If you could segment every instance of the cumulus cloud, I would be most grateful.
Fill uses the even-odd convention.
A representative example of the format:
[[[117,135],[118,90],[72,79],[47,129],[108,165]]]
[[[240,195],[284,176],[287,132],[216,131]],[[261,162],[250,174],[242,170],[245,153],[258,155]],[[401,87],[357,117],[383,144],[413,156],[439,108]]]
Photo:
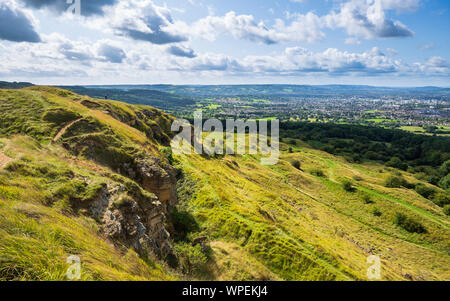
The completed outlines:
[[[109,44],[107,43],[102,43],[98,48],[97,54],[106,61],[108,62],[115,63],[122,63],[125,58],[127,57],[126,54],[123,49],[120,48]]]
[[[421,74],[446,76],[450,74],[449,62],[441,57],[433,57],[424,62],[408,64],[399,59],[395,50],[373,48],[364,52],[350,52],[332,48],[317,53],[301,47],[291,47],[271,55],[236,57],[218,53],[203,53],[194,51],[186,41],[195,37],[213,41],[221,35],[230,35],[234,38],[268,44],[287,42],[312,42],[325,38],[324,29],[344,29],[349,35],[345,41],[349,44],[359,44],[361,40],[385,37],[408,37],[414,33],[404,25],[386,16],[386,10],[406,11],[416,9],[419,4],[419,0],[351,0],[340,4],[328,14],[321,16],[311,12],[304,14],[291,14],[285,20],[277,19],[272,23],[258,21],[251,15],[242,15],[231,12],[221,16],[208,16],[190,24],[174,20],[169,8],[155,5],[151,0],[140,0],[114,1],[110,0],[95,4],[99,10],[92,9],[88,18],[84,18],[92,27],[116,35],[115,40],[90,41],[86,39],[75,41],[56,33],[39,37],[34,29],[34,21],[28,10],[17,6],[8,6],[9,10],[19,17],[24,16],[35,34],[34,39],[43,43],[17,43],[12,47],[4,47],[0,44],[0,53],[4,75],[26,69],[30,77],[42,75],[47,77],[67,73],[75,77],[82,74],[79,70],[83,70],[90,78],[127,78],[135,77],[144,78],[150,74],[165,76],[169,74],[209,74],[246,76],[301,76],[307,74],[375,76],[381,74]],[[52,8],[56,1],[41,1],[19,0],[34,8]],[[13,26],[8,22],[0,27],[0,38],[14,40],[3,36],[5,28],[21,28],[17,25]],[[2,15],[9,16],[1,10],[5,5],[0,4],[0,25],[5,21]],[[21,33],[21,40],[34,41],[30,36]],[[149,43],[129,43],[129,38]],[[0,0],[4,3],[16,3],[11,0]],[[107,4],[115,4],[104,11]]]
[[[294,16],[294,20],[289,24],[280,19],[276,20],[273,28],[270,28],[261,21],[258,23],[252,15],[237,15],[233,10],[222,16],[209,16],[199,20],[190,27],[188,31],[197,36],[199,36],[211,41],[215,40],[220,34],[230,34],[237,39],[241,39],[268,44],[273,44],[281,42],[312,42],[320,39],[325,36],[320,30],[320,21],[319,17],[312,13],[304,15],[299,14]]]
[[[67,40],[58,45],[57,49],[59,53],[63,55],[66,59],[71,60],[78,61],[87,62],[91,61],[94,57],[94,55],[91,51],[88,46],[82,43],[75,43]]]
[[[385,15],[387,10],[407,11],[417,9],[421,0],[351,0],[341,3],[338,8],[325,15],[320,16],[313,12],[308,12],[304,14],[295,13],[288,16],[288,20],[277,19],[271,24],[256,20],[252,14],[237,14],[231,11],[221,16],[211,15],[200,19],[190,24],[180,21],[173,20],[170,9],[164,6],[155,5],[152,0],[100,0],[98,1],[81,1],[82,7],[82,13],[86,16],[93,16],[88,22],[96,28],[107,31],[136,40],[144,41],[160,45],[184,42],[194,37],[199,37],[213,42],[221,35],[230,35],[237,39],[246,40],[270,45],[285,42],[306,42],[311,43],[325,38],[324,28],[333,29],[344,29],[350,36],[367,39],[397,37],[409,37],[415,35],[412,31],[399,21],[390,19]],[[57,11],[61,11],[67,8],[66,0],[18,0],[33,8],[51,8]]]
[[[45,8],[52,10],[59,13],[66,11],[71,5],[74,1],[69,2],[69,4],[67,0],[19,0],[29,7],[38,9]],[[99,15],[103,15],[104,12],[103,9],[106,6],[111,6],[117,3],[118,0],[80,0],[81,14],[85,16]]]
[[[9,1],[0,3],[0,39],[16,42],[30,42],[35,43],[41,41],[39,34],[35,31],[35,22],[32,16],[25,11],[16,6],[14,2],[7,2]]]
[[[115,34],[128,37],[135,40],[139,40],[161,45],[165,44],[183,42],[189,38],[177,32],[177,27],[174,23],[169,9],[160,6],[154,5],[151,0],[131,0],[129,1],[121,1],[111,9],[106,12],[104,18],[97,18],[90,24],[99,29],[110,28]]]
[[[161,59],[156,61],[144,56],[135,56],[136,60],[133,64],[138,65],[144,64],[146,70],[166,70],[184,72],[219,72],[223,74],[246,75],[290,75],[294,76],[304,74],[352,75],[354,74],[374,76],[380,74],[408,72],[412,71],[407,65],[402,62],[387,55],[378,48],[373,48],[365,52],[359,53],[354,53],[331,48],[321,52],[313,52],[301,47],[292,47],[284,49],[286,50],[278,55],[254,56],[247,56],[240,59],[221,54],[207,53],[200,54],[195,58],[186,60],[183,56],[173,60]]]
[[[229,34],[235,38],[269,44],[284,42],[307,42],[311,43],[326,38],[322,28],[337,29],[345,29],[348,35],[367,39],[382,38],[400,38],[413,36],[414,32],[399,21],[390,19],[386,15],[387,10],[403,11],[417,9],[420,0],[350,0],[339,5],[338,9],[333,10],[328,14],[320,16],[312,12],[304,14],[288,14],[289,21],[278,19],[270,26],[261,21],[256,21],[253,15],[239,15],[232,11],[222,16],[209,16],[199,20],[185,29],[186,34],[198,36],[213,42],[220,34]],[[347,43],[355,43],[357,39],[347,39]]]
[[[182,57],[193,58],[197,56],[193,50],[189,48],[173,45],[174,46],[170,46],[167,51],[171,54],[177,56]]]
[[[64,63],[68,60],[72,64],[77,62],[84,65],[90,66],[94,63],[98,62],[115,63],[122,63],[127,57],[125,51],[113,41],[105,40],[101,40],[94,43],[93,44],[81,41],[73,41],[62,35],[54,33],[54,34],[43,36],[43,43],[30,47],[21,47],[20,50],[14,48],[14,50],[22,52],[24,58],[26,58],[25,54],[28,54],[32,60],[44,61],[48,60],[52,60],[59,63]]]
[[[326,15],[323,19],[327,27],[334,29],[339,28],[345,29],[349,35],[361,37],[366,39],[379,38],[410,37],[415,34],[399,21],[388,19],[385,13],[385,9],[405,8],[409,6],[400,5],[401,1],[389,0],[352,0],[342,4],[338,10]],[[414,1],[407,1],[411,5]]]
[[[365,74],[369,75],[374,74],[391,73],[401,70],[401,63],[388,57],[381,51],[377,47],[362,53],[354,53],[343,51],[333,48],[328,49],[323,52],[312,52],[300,47],[293,47],[287,48],[283,54],[278,56],[250,56],[245,58],[243,62],[243,66],[248,66],[252,72],[262,72],[266,73],[279,72],[287,74],[310,73],[325,72],[329,74],[348,74],[352,73]]]

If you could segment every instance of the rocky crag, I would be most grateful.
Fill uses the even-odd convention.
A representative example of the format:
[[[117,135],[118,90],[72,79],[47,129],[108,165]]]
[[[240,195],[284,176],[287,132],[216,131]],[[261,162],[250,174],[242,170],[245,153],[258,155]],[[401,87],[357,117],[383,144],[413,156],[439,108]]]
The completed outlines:
[[[170,128],[172,117],[158,110],[149,107],[128,105],[108,100],[96,100],[64,90],[48,87],[33,87],[20,90],[3,90],[0,95],[3,100],[0,104],[0,112],[4,114],[0,124],[4,135],[27,135],[37,140],[42,145],[62,146],[70,155],[92,162],[104,169],[96,176],[101,176],[103,180],[88,197],[81,198],[76,195],[69,197],[70,205],[75,212],[79,212],[95,219],[99,223],[102,234],[115,243],[134,248],[140,254],[152,253],[164,257],[173,253],[170,235],[167,229],[169,209],[177,204],[176,183],[176,171],[159,150],[168,146],[172,134]],[[92,179],[73,175],[67,179],[68,184],[75,179],[87,187],[94,185]],[[18,115],[6,110],[13,108],[29,107]],[[20,155],[16,153],[15,158],[20,165]],[[29,133],[30,123],[34,126],[33,131]],[[16,101],[19,97],[22,103]]]

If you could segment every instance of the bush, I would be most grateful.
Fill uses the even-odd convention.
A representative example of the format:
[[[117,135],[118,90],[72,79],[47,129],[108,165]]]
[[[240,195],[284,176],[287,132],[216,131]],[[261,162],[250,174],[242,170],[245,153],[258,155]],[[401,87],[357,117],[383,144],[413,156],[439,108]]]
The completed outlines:
[[[406,216],[405,214],[401,213],[397,213],[394,220],[394,223],[407,231],[411,233],[425,233],[427,232],[424,226],[420,223]]]
[[[370,204],[374,203],[374,202],[368,194],[364,193],[362,196],[362,200],[363,200],[365,204]]]
[[[446,176],[442,178],[439,182],[439,186],[444,189],[446,190],[450,190],[450,174],[447,174]]]
[[[382,213],[378,208],[374,208],[372,212],[374,216],[379,217],[383,214]]]
[[[412,188],[412,185],[410,184],[402,177],[401,176],[389,175],[386,179],[384,185],[385,187],[392,188],[399,188],[403,187]]]
[[[425,198],[430,199],[433,197],[436,192],[436,190],[423,184],[420,183],[416,185],[415,190],[416,192]]]
[[[432,201],[437,205],[441,207],[443,207],[450,204],[450,196],[444,193],[439,193],[435,195]]]
[[[443,209],[444,214],[447,214],[445,215],[450,216],[450,205],[445,205]]]
[[[313,169],[310,171],[310,175],[311,174],[315,176],[321,177],[325,177],[325,175],[323,171],[319,169]]]
[[[291,162],[291,165],[295,168],[299,170],[301,169],[301,165],[300,161],[296,160],[295,160]]]
[[[403,170],[406,170],[408,166],[407,164],[402,161],[402,160],[397,157],[394,157],[389,160],[391,161],[386,162],[386,164],[387,166]]]
[[[133,197],[132,199],[129,195],[125,194],[126,195],[121,195],[118,199],[114,201],[113,206],[114,208],[119,209],[125,208],[131,206],[134,202]]]
[[[206,269],[206,265],[208,261],[207,257],[202,251],[202,247],[198,244],[194,246],[189,243],[179,243],[175,245],[175,253],[178,260],[179,266],[183,273],[190,275],[197,275]]]
[[[167,159],[169,162],[169,164],[173,165],[174,161],[173,155],[171,147],[165,147],[167,148],[162,148],[160,151]]]

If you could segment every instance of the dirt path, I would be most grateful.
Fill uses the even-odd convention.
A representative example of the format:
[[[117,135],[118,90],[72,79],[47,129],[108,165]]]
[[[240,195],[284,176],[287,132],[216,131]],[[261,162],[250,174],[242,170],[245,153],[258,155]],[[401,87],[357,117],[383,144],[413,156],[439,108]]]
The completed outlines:
[[[61,129],[52,140],[54,142],[55,142],[61,138],[61,136],[65,133],[68,128],[74,124],[82,119],[82,118],[69,122],[68,124],[67,124],[62,128]]]
[[[1,152],[0,153],[0,169],[4,168],[7,164],[13,160],[13,159],[7,156]]]

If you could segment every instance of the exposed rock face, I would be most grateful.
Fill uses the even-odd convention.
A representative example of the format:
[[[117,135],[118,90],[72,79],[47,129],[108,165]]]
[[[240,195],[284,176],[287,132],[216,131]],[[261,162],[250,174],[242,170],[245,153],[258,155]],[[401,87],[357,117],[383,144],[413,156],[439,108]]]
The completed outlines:
[[[92,117],[87,117],[69,125],[58,137],[64,147],[77,156],[82,156],[99,164],[107,166],[117,173],[127,177],[132,180],[144,190],[150,193],[153,197],[141,197],[135,196],[119,183],[109,184],[91,203],[84,207],[97,221],[101,222],[104,234],[113,240],[134,248],[138,252],[143,254],[150,252],[164,256],[173,253],[169,234],[165,226],[167,214],[177,202],[175,169],[162,160],[147,153],[146,149],[114,131],[114,127],[108,126]],[[131,114],[109,103],[85,99],[80,102],[88,108],[102,111],[119,121],[143,132],[152,140],[156,140],[160,144],[167,146],[170,134],[171,117],[155,109],[135,110],[135,114]]]
[[[176,173],[174,168],[170,166],[161,164],[160,159],[158,158],[152,158],[152,161],[148,160],[136,162],[138,175],[141,179],[142,187],[146,190],[155,194],[156,194],[163,206],[164,213],[167,214],[170,208],[176,205],[177,201],[176,182]]]
[[[137,201],[127,195],[124,185],[115,184],[111,184],[104,188],[95,201],[90,204],[89,209],[91,215],[102,223],[102,232],[113,241],[119,241],[123,243],[128,247],[133,247],[139,254],[153,253],[164,257],[173,253],[169,234],[164,225],[166,218],[162,205],[155,195],[151,200],[145,200]]]

